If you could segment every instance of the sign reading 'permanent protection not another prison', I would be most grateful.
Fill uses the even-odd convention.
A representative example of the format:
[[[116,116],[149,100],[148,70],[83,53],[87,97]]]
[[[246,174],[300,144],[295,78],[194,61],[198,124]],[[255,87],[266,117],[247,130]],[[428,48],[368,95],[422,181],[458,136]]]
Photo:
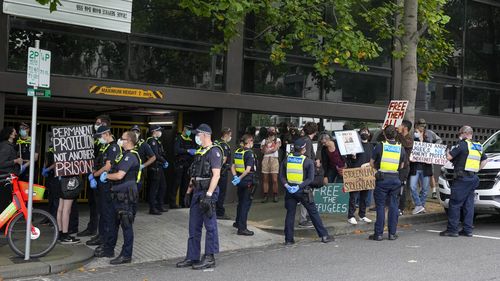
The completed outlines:
[[[74,126],[56,127],[52,128],[55,166],[55,172],[56,176],[65,176],[85,174],[91,172],[94,164],[94,145],[92,125],[72,125]]]

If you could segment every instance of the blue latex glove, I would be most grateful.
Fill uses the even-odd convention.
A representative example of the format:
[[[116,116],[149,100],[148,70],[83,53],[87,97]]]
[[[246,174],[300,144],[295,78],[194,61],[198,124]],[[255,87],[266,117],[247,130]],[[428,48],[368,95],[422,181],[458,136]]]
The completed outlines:
[[[107,174],[108,174],[107,172],[103,172],[100,176],[100,180],[102,183],[106,183],[107,181]]]
[[[290,184],[285,184],[285,186],[288,192],[292,194],[296,193],[299,189],[299,186],[298,185],[292,186],[288,185]]]
[[[167,169],[169,165],[168,161],[167,161],[161,166],[165,169]]]
[[[233,176],[232,184],[235,186],[239,184],[241,181],[241,180],[238,176],[234,175],[236,176]]]
[[[44,177],[48,177],[49,175],[50,170],[47,168],[45,166],[42,170],[42,176]]]
[[[196,151],[196,149],[189,149],[187,150],[188,154],[189,154],[193,156],[195,155]]]
[[[141,164],[140,166],[140,170],[143,170],[145,168],[144,164]]]
[[[88,178],[90,185],[91,189],[96,189],[97,187],[97,182],[95,178],[91,172],[88,177]]]

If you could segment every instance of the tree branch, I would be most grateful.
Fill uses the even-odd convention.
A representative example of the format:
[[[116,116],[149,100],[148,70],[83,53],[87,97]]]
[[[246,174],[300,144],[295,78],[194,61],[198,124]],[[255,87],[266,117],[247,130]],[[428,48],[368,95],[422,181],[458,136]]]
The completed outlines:
[[[417,32],[419,36],[419,38],[425,34],[426,30],[427,32],[428,26],[427,22],[425,22],[418,32]]]

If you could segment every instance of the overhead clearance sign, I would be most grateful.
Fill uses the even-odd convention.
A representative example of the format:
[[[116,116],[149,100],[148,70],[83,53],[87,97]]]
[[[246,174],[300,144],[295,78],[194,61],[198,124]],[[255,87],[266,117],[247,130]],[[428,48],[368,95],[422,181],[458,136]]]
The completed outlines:
[[[41,5],[35,0],[3,0],[3,12],[7,14],[24,17],[77,25],[95,28],[115,31],[129,33],[131,32],[132,4],[132,0],[59,0],[61,5],[57,5],[57,10],[51,13],[49,9],[49,5]]]
[[[161,91],[155,90],[157,91],[143,89],[131,88],[110,87],[94,85],[90,87],[89,92],[90,94],[101,95],[113,96],[128,97],[146,99],[163,99],[164,95]]]

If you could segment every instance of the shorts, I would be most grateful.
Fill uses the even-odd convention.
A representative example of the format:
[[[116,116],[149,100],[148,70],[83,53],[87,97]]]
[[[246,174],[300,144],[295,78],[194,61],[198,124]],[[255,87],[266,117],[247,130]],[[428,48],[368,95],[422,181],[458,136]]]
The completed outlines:
[[[265,174],[278,174],[279,172],[279,161],[277,157],[264,157],[262,161],[262,173]]]

